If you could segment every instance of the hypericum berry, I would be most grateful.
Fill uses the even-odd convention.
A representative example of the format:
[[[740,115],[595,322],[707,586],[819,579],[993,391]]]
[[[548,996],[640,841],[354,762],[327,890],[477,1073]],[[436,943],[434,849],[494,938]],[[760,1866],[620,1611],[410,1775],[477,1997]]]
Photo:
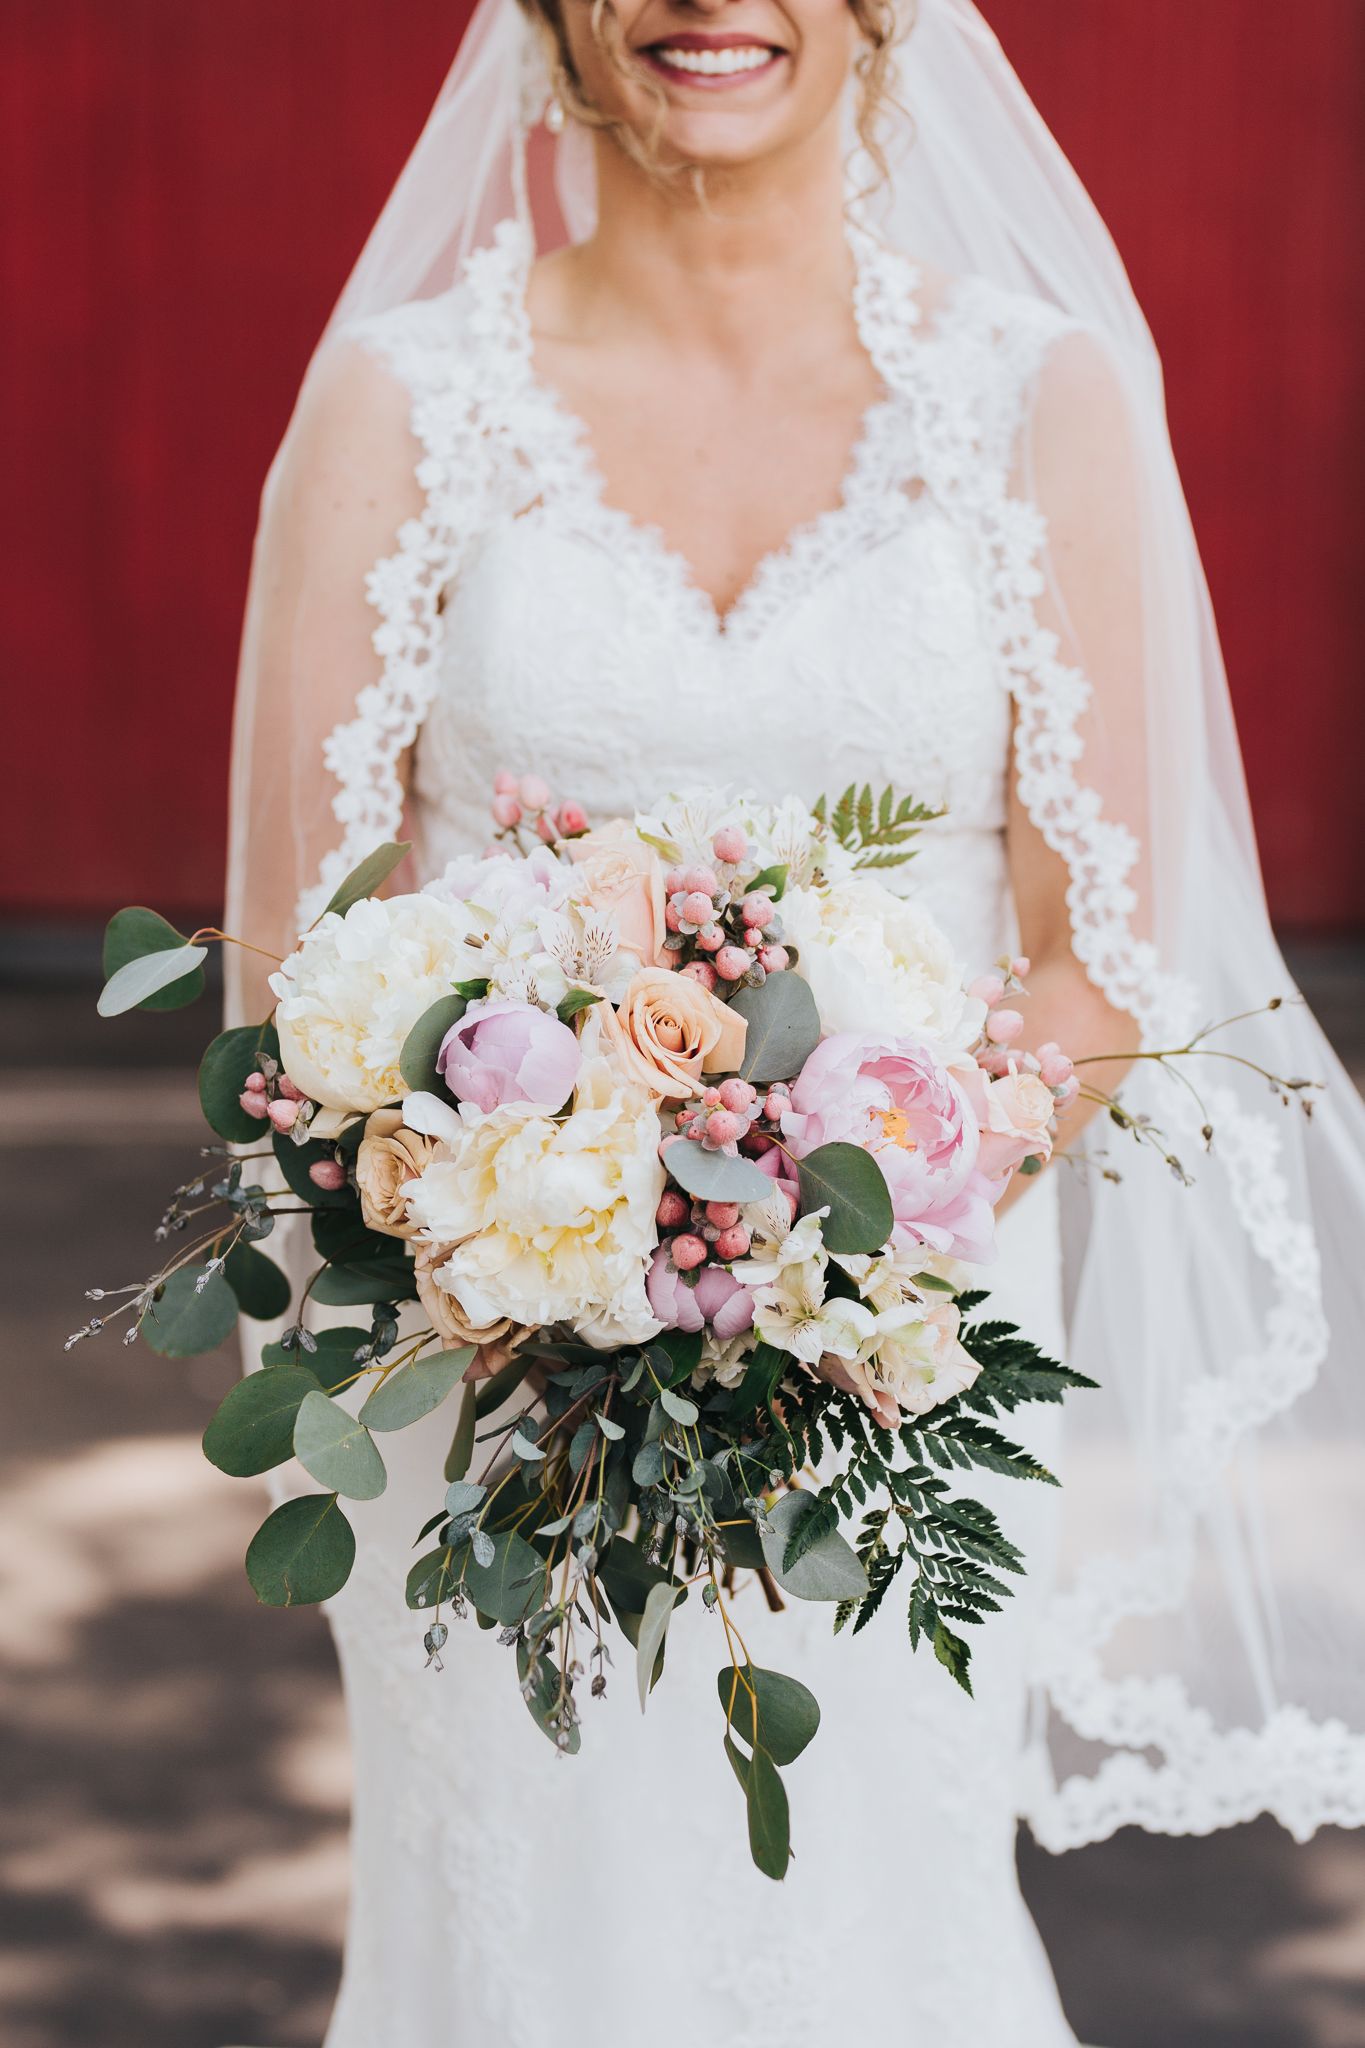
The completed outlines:
[[[707,1108],[720,1107],[722,1098],[718,1087],[711,1085],[705,1088],[702,1095],[702,1102]]]
[[[737,1224],[722,1231],[715,1245],[715,1254],[719,1260],[726,1263],[746,1256],[750,1248],[750,1235],[742,1224]]]
[[[985,1028],[985,1035],[994,1044],[1004,1044],[1010,1042],[1020,1034],[1024,1027],[1024,1019],[1019,1012],[1007,1009],[998,1009],[988,1018]]]
[[[745,896],[741,905],[741,918],[745,924],[761,927],[767,924],[772,914],[773,904],[772,898],[764,893],[754,892]]]
[[[541,811],[552,802],[552,792],[548,784],[538,775],[528,774],[520,778],[517,788],[522,804],[529,810]]]
[[[725,933],[719,926],[714,925],[696,934],[698,946],[709,952],[717,952],[725,942]]]
[[[661,1198],[656,1213],[656,1221],[661,1229],[669,1230],[676,1229],[689,1219],[691,1206],[685,1195],[669,1189]]]
[[[672,1240],[671,1253],[674,1266],[680,1271],[691,1270],[705,1263],[708,1256],[708,1247],[699,1236],[688,1233],[679,1235]]]
[[[712,922],[713,910],[710,893],[690,889],[680,906],[681,916],[686,922],[700,927],[708,925]]]
[[[259,1072],[254,1072],[247,1075],[245,1079],[244,1086],[248,1091],[265,1093],[267,1085],[264,1075]]]
[[[705,1205],[705,1219],[722,1230],[728,1229],[739,1221],[739,1204],[711,1201]]]
[[[764,943],[763,934],[760,928],[755,925],[743,926],[743,944],[755,953]]]
[[[682,919],[681,914],[677,907],[672,902],[668,902],[665,907],[665,920],[668,931],[677,932],[681,929]]]
[[[1015,978],[1022,981],[1029,975],[1031,962],[1027,956],[1017,956],[1010,961],[1010,971]]]
[[[716,985],[717,977],[715,968],[709,961],[694,960],[681,969],[683,977],[692,979],[709,992],[713,992]]]
[[[249,1089],[238,1097],[240,1106],[247,1115],[264,1121],[268,1117],[270,1106],[262,1086],[261,1090]]]
[[[508,829],[516,826],[521,820],[523,812],[514,795],[505,792],[495,795],[490,808],[496,824],[501,828]]]
[[[750,956],[746,950],[734,945],[725,945],[716,953],[714,965],[719,976],[726,981],[737,981],[746,974],[750,966]]]
[[[758,960],[768,974],[785,971],[789,966],[790,956],[782,945],[765,945],[759,949]]]
[[[775,1141],[770,1137],[756,1130],[751,1129],[745,1138],[740,1141],[741,1149],[750,1156],[759,1157],[773,1149]]]
[[[665,892],[670,897],[680,893],[685,895],[685,870],[679,867],[674,867],[667,872],[664,879]]]
[[[718,1149],[735,1141],[748,1128],[743,1120],[726,1109],[716,1109],[707,1120],[706,1132],[704,1142],[709,1149]]]
[[[346,1168],[336,1159],[324,1159],[313,1162],[309,1168],[309,1178],[315,1185],[327,1191],[337,1191],[346,1184]]]
[[[778,1093],[775,1088],[770,1088],[764,1103],[764,1114],[770,1121],[778,1122],[783,1114],[791,1105],[789,1092]]]
[[[267,1114],[274,1128],[282,1134],[291,1130],[298,1117],[300,1104],[285,1097],[281,1097],[268,1103]]]
[[[738,826],[728,826],[720,829],[713,835],[712,850],[716,860],[733,864],[743,861],[748,850],[746,836]]]
[[[737,1114],[748,1116],[752,1114],[752,1107],[757,1098],[757,1090],[750,1084],[738,1078],[733,1078],[720,1083],[719,1098],[723,1107]]]
[[[278,1085],[280,1093],[289,1100],[299,1102],[307,1100],[305,1093],[293,1082],[287,1074],[281,1074]]]
[[[988,1008],[992,1008],[1001,1001],[1004,995],[1004,984],[999,975],[984,975],[973,981],[969,986],[967,992],[970,997],[984,1002]]]
[[[494,779],[494,791],[500,795],[516,795],[518,784],[516,776],[505,770],[498,772]]]
[[[704,866],[697,866],[686,871],[684,878],[684,886],[691,892],[697,892],[705,895],[709,901],[717,892],[718,880],[713,870]]]
[[[560,808],[556,818],[560,835],[566,838],[580,835],[588,830],[588,818],[582,806],[572,801],[566,801]]]
[[[547,845],[553,845],[558,835],[556,825],[548,813],[542,811],[537,817],[535,822],[537,833]]]

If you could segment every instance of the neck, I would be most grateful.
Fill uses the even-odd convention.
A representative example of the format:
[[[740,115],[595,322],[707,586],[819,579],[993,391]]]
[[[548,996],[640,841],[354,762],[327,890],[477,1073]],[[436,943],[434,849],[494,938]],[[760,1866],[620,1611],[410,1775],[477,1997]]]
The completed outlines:
[[[674,350],[726,348],[753,358],[778,338],[826,310],[847,309],[852,262],[846,238],[840,122],[836,108],[831,119],[798,147],[764,163],[723,172],[708,171],[699,182],[685,173],[666,178],[648,175],[605,133],[595,137],[599,219],[593,238],[572,252],[572,325],[597,327],[604,318],[646,325],[666,334]]]

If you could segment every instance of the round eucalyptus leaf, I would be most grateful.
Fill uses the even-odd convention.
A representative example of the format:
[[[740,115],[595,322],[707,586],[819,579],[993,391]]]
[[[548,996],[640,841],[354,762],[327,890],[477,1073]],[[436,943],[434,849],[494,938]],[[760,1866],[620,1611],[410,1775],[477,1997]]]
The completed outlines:
[[[261,1026],[243,1026],[220,1034],[207,1048],[200,1065],[198,1083],[201,1106],[207,1122],[218,1135],[234,1143],[247,1144],[272,1134],[268,1121],[251,1117],[239,1106],[247,1075],[258,1070],[262,1056],[279,1057],[278,1037],[272,1022]]]
[[[681,1138],[666,1147],[663,1156],[665,1171],[687,1192],[700,1200],[745,1203],[765,1200],[773,1194],[773,1183],[750,1159],[718,1150],[707,1150],[700,1142]]]
[[[778,1771],[769,1752],[760,1745],[750,1760],[746,1786],[751,1859],[763,1873],[777,1882],[785,1878],[790,1856],[790,1825],[787,1795]]]
[[[802,1683],[779,1673],[749,1666],[741,1671],[729,1664],[717,1674],[717,1687],[722,1707],[727,1711],[731,1730],[752,1749],[756,1743],[766,1748],[776,1764],[785,1765],[795,1760],[818,1731],[821,1710],[814,1696]],[[757,1699],[758,1727],[754,1728],[754,1695]]]
[[[343,916],[356,903],[373,895],[411,850],[411,842],[386,842],[375,849],[342,881],[321,915],[333,913]]]
[[[226,1340],[236,1325],[238,1300],[219,1270],[211,1274],[200,1293],[195,1288],[207,1270],[202,1263],[180,1268],[169,1277],[160,1294],[146,1309],[139,1326],[143,1339],[154,1352],[167,1357],[191,1357],[210,1351]]]
[[[828,1207],[829,1213],[821,1223],[822,1238],[828,1251],[844,1255],[875,1254],[887,1243],[896,1222],[887,1181],[875,1157],[861,1147],[840,1141],[819,1147],[797,1163],[802,1213]]]
[[[293,1432],[299,1408],[306,1395],[319,1389],[316,1377],[306,1367],[294,1366],[266,1368],[242,1378],[229,1392],[210,1421],[203,1435],[203,1450],[212,1464],[232,1476],[253,1476],[286,1462],[293,1454]]]
[[[492,1536],[493,1556],[491,1563],[480,1564],[464,1545],[455,1555],[458,1571],[463,1565],[465,1586],[481,1613],[492,1615],[506,1626],[521,1620],[532,1606],[539,1606],[544,1583],[544,1562],[536,1550],[515,1532],[505,1531]]]
[[[223,1272],[242,1313],[258,1321],[275,1320],[287,1311],[291,1298],[291,1288],[287,1276],[275,1262],[248,1243],[238,1242],[226,1256]]]
[[[342,1383],[352,1380],[361,1369],[354,1359],[354,1352],[370,1342],[370,1331],[358,1326],[343,1326],[314,1331],[315,1349],[310,1353],[276,1343],[262,1347],[262,1364],[271,1368],[290,1366],[303,1361],[324,1390],[331,1393]]]
[[[259,1601],[276,1607],[310,1604],[332,1597],[346,1582],[354,1562],[355,1535],[334,1494],[308,1495],[287,1501],[270,1516],[254,1536],[246,1554],[246,1572]]]
[[[141,905],[119,911],[106,927],[103,951],[103,972],[107,982],[129,963],[151,953],[172,951],[187,946],[186,938],[155,912]],[[181,1007],[197,999],[204,989],[204,976],[200,967],[195,966],[179,979],[147,996],[138,1006],[152,1012]]]
[[[406,1427],[434,1409],[445,1400],[474,1357],[472,1345],[413,1360],[385,1379],[370,1395],[360,1412],[360,1420],[372,1430],[391,1431]]]
[[[821,1537],[789,1569],[783,1568],[787,1545],[799,1521],[816,1506],[814,1495],[802,1492],[789,1492],[780,1497],[766,1515],[773,1533],[761,1537],[765,1558],[774,1578],[783,1589],[804,1600],[833,1602],[864,1597],[870,1589],[866,1573],[853,1548],[834,1530]]]
[[[415,1299],[417,1293],[411,1260],[400,1255],[392,1260],[363,1260],[352,1266],[328,1266],[312,1287],[310,1298],[324,1306],[360,1306],[372,1303]]]
[[[794,970],[769,975],[759,988],[740,987],[729,1005],[748,1025],[744,1055],[738,1072],[741,1078],[756,1084],[791,1080],[820,1042],[820,1017],[809,986]]]
[[[362,1500],[374,1499],[384,1492],[388,1477],[382,1459],[368,1431],[334,1401],[317,1389],[306,1393],[298,1409],[293,1434],[293,1453],[319,1483],[348,1498]]]
[[[413,1092],[431,1092],[443,1101],[454,1102],[455,1098],[437,1071],[436,1060],[445,1036],[462,1019],[467,1005],[464,997],[453,994],[439,1000],[426,1010],[409,1032],[404,1042],[400,1062],[400,1073]]]
[[[207,949],[201,946],[183,945],[177,948],[149,952],[130,961],[107,981],[98,999],[97,1010],[101,1016],[115,1016],[146,1003],[149,998],[167,991],[175,984],[187,980],[207,956]],[[199,975],[200,988],[191,995],[183,995],[176,1004],[161,1007],[177,1007],[196,998],[203,984]]]

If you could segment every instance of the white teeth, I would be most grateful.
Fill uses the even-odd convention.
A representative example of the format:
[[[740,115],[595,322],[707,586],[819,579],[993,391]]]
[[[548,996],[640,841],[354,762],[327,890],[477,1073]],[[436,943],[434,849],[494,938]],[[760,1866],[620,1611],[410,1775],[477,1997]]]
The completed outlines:
[[[768,46],[733,46],[715,50],[693,50],[663,47],[655,50],[656,57],[671,68],[706,75],[727,75],[761,68],[770,61],[774,53]]]

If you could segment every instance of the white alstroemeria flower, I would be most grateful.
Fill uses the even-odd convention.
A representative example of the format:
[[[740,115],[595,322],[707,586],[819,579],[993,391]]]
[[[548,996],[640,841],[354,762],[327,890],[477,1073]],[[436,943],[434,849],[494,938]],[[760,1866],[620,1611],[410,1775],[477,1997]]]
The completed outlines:
[[[736,796],[728,785],[718,789],[698,787],[682,792],[672,792],[656,802],[652,813],[637,813],[634,820],[636,832],[672,866],[715,865],[711,839],[723,826],[738,825],[747,830],[747,818],[754,805],[752,791]]]
[[[743,1285],[754,1287],[773,1284],[785,1267],[816,1263],[822,1277],[828,1256],[823,1243],[820,1223],[829,1212],[827,1207],[811,1212],[792,1225],[786,1198],[776,1189],[771,1201],[746,1205],[743,1212],[753,1234],[748,1260],[735,1262],[729,1270]]]
[[[786,866],[788,887],[809,884],[817,868],[826,869],[825,844],[818,821],[798,796],[790,795],[778,806],[757,806],[746,809],[742,822],[754,848],[759,867]]]
[[[774,1284],[755,1290],[754,1326],[764,1340],[814,1367],[827,1352],[849,1360],[858,1358],[869,1339],[874,1337],[878,1319],[864,1303],[841,1297],[824,1299],[826,1261],[823,1257],[783,1266]]]
[[[544,956],[552,961],[568,987],[584,987],[601,993],[614,1002],[619,1002],[642,963],[635,954],[620,948],[618,923],[612,912],[570,902],[561,910],[542,912],[536,928]]]

